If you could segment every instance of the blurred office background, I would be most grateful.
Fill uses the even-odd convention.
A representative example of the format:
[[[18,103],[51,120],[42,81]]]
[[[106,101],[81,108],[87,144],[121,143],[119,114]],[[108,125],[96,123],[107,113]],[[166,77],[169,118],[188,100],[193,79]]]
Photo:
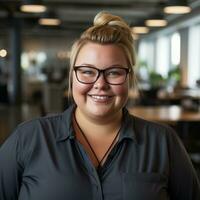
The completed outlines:
[[[95,15],[100,11],[104,10],[123,17],[132,28],[135,40],[134,44],[138,61],[135,68],[137,77],[137,89],[131,89],[127,106],[133,114],[155,121],[168,124],[174,128],[182,140],[197,170],[200,171],[200,46],[200,0],[93,0],[0,0],[0,145],[20,122],[37,117],[63,111],[70,103],[67,95],[70,47],[85,29],[90,26]],[[31,4],[35,5],[28,11],[26,6]]]

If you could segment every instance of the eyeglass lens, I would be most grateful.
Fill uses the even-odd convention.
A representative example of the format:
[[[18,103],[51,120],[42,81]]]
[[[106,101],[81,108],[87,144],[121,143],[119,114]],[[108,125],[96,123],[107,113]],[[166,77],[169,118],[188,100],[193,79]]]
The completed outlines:
[[[78,67],[74,67],[75,73],[76,71],[76,76],[79,82],[87,84],[90,84],[96,82],[102,72],[104,77],[104,78],[107,83],[112,84],[121,84],[125,82],[127,75],[128,71],[129,72],[128,68],[116,67],[108,68],[104,70],[100,70],[96,68],[92,67],[80,66],[76,66]]]

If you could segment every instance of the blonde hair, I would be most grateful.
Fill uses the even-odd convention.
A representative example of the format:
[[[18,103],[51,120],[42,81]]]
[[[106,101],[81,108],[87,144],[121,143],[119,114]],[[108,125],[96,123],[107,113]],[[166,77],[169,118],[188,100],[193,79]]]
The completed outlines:
[[[84,31],[81,36],[74,44],[71,49],[70,64],[69,79],[69,83],[68,94],[71,95],[72,89],[72,78],[73,68],[80,50],[83,46],[89,42],[92,42],[102,44],[114,44],[122,48],[127,58],[128,66],[131,70],[130,71],[130,86],[134,86],[133,85],[135,81],[134,72],[134,67],[136,62],[135,57],[135,52],[134,48],[133,43],[134,42],[132,33],[130,28],[127,24],[121,17],[114,15],[111,14],[107,12],[101,12],[96,15],[94,19],[93,26]]]

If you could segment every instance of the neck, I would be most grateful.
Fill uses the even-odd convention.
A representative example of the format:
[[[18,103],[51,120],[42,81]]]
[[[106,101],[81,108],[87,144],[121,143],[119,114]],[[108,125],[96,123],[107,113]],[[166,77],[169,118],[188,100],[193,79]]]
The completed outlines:
[[[115,115],[112,116],[112,118],[101,119],[96,119],[85,116],[79,109],[78,107],[75,111],[75,116],[78,123],[80,127],[84,132],[85,133],[89,135],[93,135],[97,137],[103,137],[114,134],[118,131],[121,125],[122,113],[122,111],[121,111]]]

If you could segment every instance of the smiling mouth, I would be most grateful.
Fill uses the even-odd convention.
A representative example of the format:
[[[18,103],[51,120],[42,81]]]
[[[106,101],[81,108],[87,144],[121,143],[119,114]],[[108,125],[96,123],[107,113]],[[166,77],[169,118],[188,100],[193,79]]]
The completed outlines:
[[[96,100],[104,101],[108,100],[112,98],[112,96],[102,95],[88,95],[91,97]]]

